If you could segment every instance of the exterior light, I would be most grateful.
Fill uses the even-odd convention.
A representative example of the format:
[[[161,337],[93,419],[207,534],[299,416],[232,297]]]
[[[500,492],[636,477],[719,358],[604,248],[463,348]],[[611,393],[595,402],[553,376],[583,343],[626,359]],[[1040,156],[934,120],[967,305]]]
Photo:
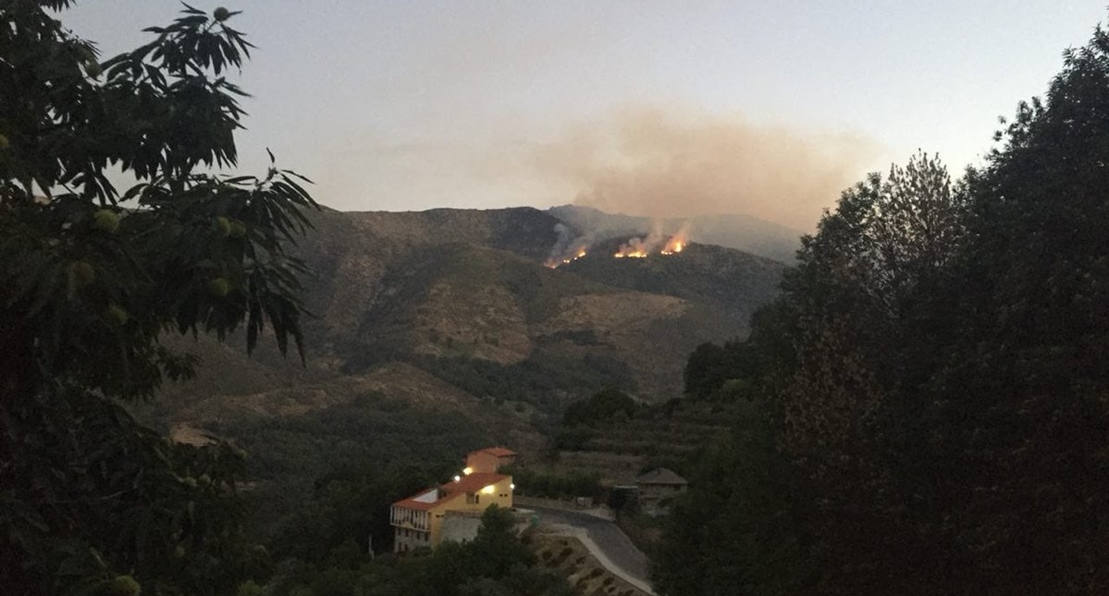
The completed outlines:
[[[459,482],[461,479],[461,477],[457,475],[456,474],[453,478],[454,483],[455,482]]]
[[[515,490],[516,487],[514,483],[511,483],[510,485],[510,489],[513,490]]]
[[[481,492],[485,494],[492,494],[495,492],[495,488],[492,484],[488,486],[484,487]]]
[[[474,472],[473,471],[472,467],[466,466],[462,471],[463,475],[469,475]]]

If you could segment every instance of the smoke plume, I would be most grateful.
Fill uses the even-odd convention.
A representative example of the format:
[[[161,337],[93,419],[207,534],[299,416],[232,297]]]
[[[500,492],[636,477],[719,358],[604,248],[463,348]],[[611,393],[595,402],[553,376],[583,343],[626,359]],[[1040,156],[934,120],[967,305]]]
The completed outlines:
[[[616,213],[663,218],[728,213],[748,214],[802,230],[812,229],[824,208],[833,204],[842,190],[861,179],[882,151],[876,142],[853,134],[806,133],[781,126],[757,125],[738,117],[680,113],[653,107],[637,107],[619,111],[609,122],[584,124],[541,148],[535,161],[540,172],[574,188],[574,203]]]
[[[548,267],[555,267],[560,264],[565,255],[569,252],[570,246],[574,240],[574,236],[570,229],[565,225],[561,223],[556,223],[554,229],[558,237],[555,244],[552,248],[546,261]]]

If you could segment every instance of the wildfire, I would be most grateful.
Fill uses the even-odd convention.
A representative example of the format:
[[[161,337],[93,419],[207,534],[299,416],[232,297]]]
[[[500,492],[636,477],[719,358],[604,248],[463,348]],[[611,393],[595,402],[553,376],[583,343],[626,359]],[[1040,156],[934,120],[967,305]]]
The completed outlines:
[[[676,233],[670,235],[664,234],[661,229],[661,223],[656,222],[649,234],[642,237],[633,237],[621,246],[612,256],[616,258],[645,258],[653,254],[670,255],[680,253],[689,246],[689,225],[687,221]],[[559,257],[556,252],[546,261],[545,265],[552,269],[586,256],[589,244],[579,238],[574,249],[564,252]]]
[[[587,255],[587,251],[585,247],[579,247],[577,251],[571,256],[567,256],[560,259],[553,259],[549,260],[544,264],[549,268],[556,268],[563,264],[568,264]]]
[[[657,229],[647,236],[642,238],[633,238],[623,245],[613,256],[617,258],[644,258],[656,252],[662,255],[672,255],[682,252],[688,245],[688,224],[676,234],[667,237]]]
[[[587,252],[585,248],[580,248],[575,254],[574,256],[561,259],[562,264],[567,264],[573,261],[586,256]]]
[[[666,255],[670,255],[682,252],[686,245],[685,241],[675,236],[670,239],[661,251],[661,254]]]

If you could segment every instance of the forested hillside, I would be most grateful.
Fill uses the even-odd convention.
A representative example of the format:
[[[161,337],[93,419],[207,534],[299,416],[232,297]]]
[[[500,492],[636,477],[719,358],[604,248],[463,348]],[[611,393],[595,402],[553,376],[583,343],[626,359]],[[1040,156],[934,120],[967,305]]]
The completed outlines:
[[[656,558],[656,586],[664,594],[1100,594],[1109,589],[1106,517],[1109,513],[1109,369],[1103,364],[1109,340],[1109,192],[1109,35],[1099,29],[1087,47],[1070,50],[1044,98],[1024,103],[997,135],[998,146],[982,166],[953,181],[939,159],[923,154],[847,190],[813,235],[805,238],[795,266],[784,276],[782,296],[755,316],[750,339],[721,348],[701,348],[687,364],[687,386],[697,399],[748,399],[756,406],[731,433],[696,457],[694,487],[677,507]]]

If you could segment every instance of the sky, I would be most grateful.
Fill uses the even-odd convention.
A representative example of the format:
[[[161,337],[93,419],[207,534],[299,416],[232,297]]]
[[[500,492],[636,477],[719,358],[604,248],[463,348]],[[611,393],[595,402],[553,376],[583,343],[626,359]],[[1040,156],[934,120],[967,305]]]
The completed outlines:
[[[904,164],[917,150],[938,154],[955,177],[990,151],[999,116],[1011,116],[1020,100],[1043,94],[1062,64],[1063,49],[1083,46],[1108,10],[1098,2],[1070,0],[932,0],[928,2],[840,0],[561,0],[544,2],[479,0],[225,0],[221,3],[197,0],[189,3],[208,12],[220,6],[243,11],[229,22],[258,47],[235,81],[254,96],[245,101],[247,129],[239,134],[240,173],[264,173],[269,147],[279,163],[315,180],[314,195],[322,204],[345,211],[547,206],[576,203],[629,214],[665,217],[741,212],[808,232],[845,188],[892,163]],[[58,18],[109,56],[145,43],[144,27],[169,23],[181,6],[166,0],[83,0]]]

